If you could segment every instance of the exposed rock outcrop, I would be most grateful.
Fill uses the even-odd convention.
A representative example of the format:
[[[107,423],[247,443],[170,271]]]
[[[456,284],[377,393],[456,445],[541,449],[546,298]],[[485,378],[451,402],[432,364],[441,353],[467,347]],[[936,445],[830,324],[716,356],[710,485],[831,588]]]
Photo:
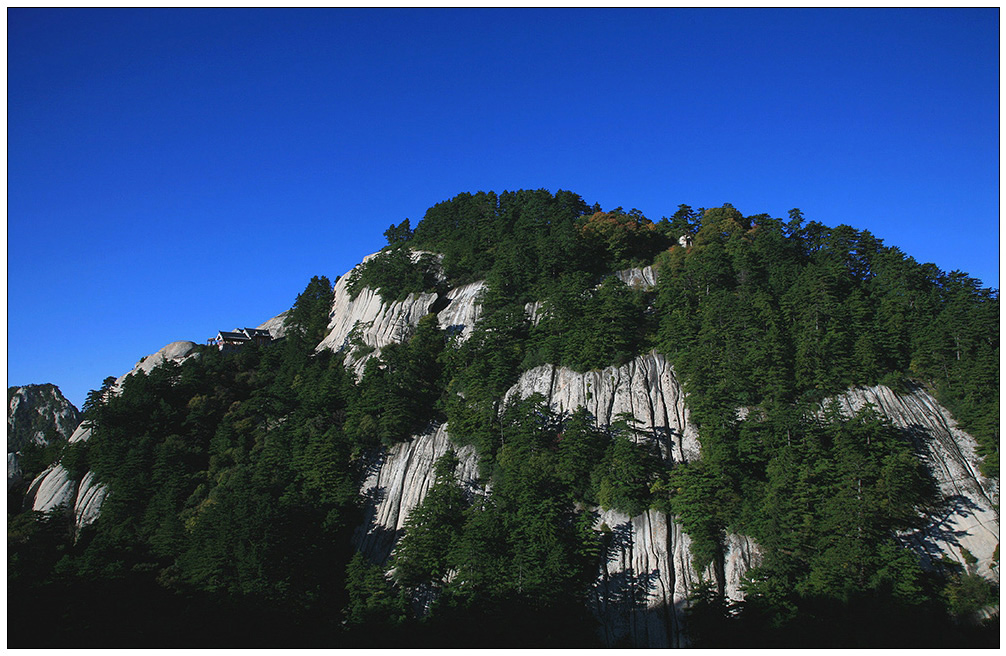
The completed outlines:
[[[359,373],[369,356],[391,343],[405,341],[423,316],[429,313],[438,296],[431,292],[409,295],[405,300],[385,303],[377,290],[363,288],[355,299],[349,298],[348,275],[340,278],[335,287],[335,297],[327,335],[317,348],[347,352],[347,364]]]
[[[78,482],[60,463],[51,466],[35,478],[29,487],[26,498],[31,500],[32,511],[48,512],[61,508],[71,508],[76,498]]]
[[[608,645],[627,643],[644,646],[684,646],[686,642],[681,629],[686,600],[700,580],[713,580],[714,569],[698,574],[691,564],[690,539],[670,516],[652,510],[636,517],[598,509],[596,527],[608,526],[606,554],[599,565],[597,582],[590,604],[599,620],[601,637]],[[650,352],[620,367],[581,373],[548,364],[525,372],[505,398],[541,393],[553,409],[567,413],[584,406],[594,415],[599,425],[609,425],[624,411],[637,418],[643,439],[654,439],[670,462],[698,458],[697,432],[689,422],[684,394],[669,364],[661,355]],[[433,462],[450,447],[447,424],[388,450],[373,462],[371,473],[362,489],[368,500],[367,519],[354,538],[359,549],[373,562],[385,562],[401,533],[410,510],[420,503],[433,480]],[[759,558],[757,547],[742,536],[729,536],[723,574],[725,591],[733,600],[742,598],[739,586],[742,576]],[[477,458],[469,446],[458,451],[461,462],[457,474],[471,494],[482,493],[477,476]]]
[[[107,485],[98,483],[95,478],[94,473],[89,471],[83,478],[78,487],[74,505],[74,516],[75,524],[78,530],[87,526],[94,522],[98,517],[102,503],[108,491]]]
[[[289,311],[284,311],[284,312],[268,320],[257,327],[258,330],[268,330],[274,340],[286,335],[286,330],[285,321]]]
[[[82,422],[77,428],[70,437],[68,441],[71,444],[82,442],[86,442],[91,436],[92,430],[89,422]]]
[[[632,268],[616,272],[616,276],[623,282],[630,287],[645,290],[653,289],[656,285],[657,279],[657,275],[652,265],[640,268]]]
[[[744,573],[761,558],[756,545],[744,536],[728,535],[726,557],[721,573],[712,567],[700,574],[693,569],[690,540],[673,517],[651,510],[637,517],[601,510],[596,526],[608,528],[606,558],[602,564],[591,604],[601,626],[602,639],[610,645],[626,642],[637,646],[679,647],[688,645],[682,630],[687,599],[699,582],[718,580],[728,598],[739,600],[744,598],[739,586]],[[697,430],[690,421],[684,392],[667,359],[653,351],[619,367],[609,367],[599,371],[578,372],[549,364],[524,372],[505,398],[541,394],[555,411],[569,412],[586,407],[600,426],[610,425],[625,413],[635,418],[640,439],[653,440],[668,463],[697,460],[700,448]]]
[[[53,465],[35,479],[30,486],[27,498],[31,501],[31,510],[41,512],[50,512],[62,510],[72,514],[75,527],[79,530],[97,520],[101,505],[107,493],[107,486],[96,481],[93,472],[88,472],[79,480],[60,464]]]
[[[653,647],[687,647],[681,628],[682,612],[694,578],[688,555],[688,539],[677,525],[664,514],[651,510],[634,518],[615,511],[601,511],[596,525],[603,532],[605,548],[590,601],[592,610],[599,621],[601,638],[608,646],[625,643]]]
[[[663,356],[655,352],[640,356],[620,367],[609,367],[599,371],[577,372],[570,369],[553,365],[543,365],[524,372],[516,384],[507,392],[506,399],[516,396],[525,398],[535,393],[542,394],[554,410],[561,412],[571,412],[582,406],[596,418],[598,425],[609,425],[625,412],[636,418],[638,428],[645,432],[660,448],[664,458],[676,462],[695,460],[699,455],[698,432],[689,420],[683,391],[671,367]]]
[[[480,315],[479,295],[484,291],[486,284],[483,280],[449,290],[446,296],[447,306],[437,314],[438,322],[440,327],[451,335],[455,335],[461,340],[467,339]]]
[[[455,474],[472,495],[479,491],[477,459],[472,447],[454,448],[445,424],[414,437],[411,441],[399,444],[376,455],[370,465],[370,473],[363,484],[362,492],[367,501],[365,509],[365,520],[354,536],[355,545],[372,562],[381,563],[387,560],[404,528],[409,512],[421,502],[434,481],[434,462],[451,448],[456,450],[460,463]]]
[[[172,361],[180,364],[190,357],[197,357],[198,353],[196,352],[197,344],[193,342],[183,340],[170,343],[156,352],[141,359],[130,371],[116,379],[114,388],[118,393],[127,377],[141,371],[146,374],[166,361]]]
[[[836,399],[843,411],[850,415],[870,404],[903,431],[912,441],[914,448],[933,476],[944,501],[943,512],[926,518],[930,523],[921,531],[904,536],[930,565],[944,556],[965,565],[964,548],[978,559],[977,571],[984,576],[999,581],[998,564],[992,559],[999,543],[999,494],[997,482],[980,474],[976,440],[959,428],[948,411],[923,389],[917,388],[900,395],[883,385],[849,390]]]
[[[697,573],[692,564],[691,541],[673,517],[652,510],[635,517],[598,509],[597,528],[607,527],[606,549],[590,604],[598,619],[602,639],[608,644],[631,644],[639,646],[687,646],[687,640],[682,630],[687,599],[701,581],[715,582],[729,599],[741,600],[743,576],[763,558],[758,545],[745,535],[727,535],[723,562]],[[925,557],[936,560],[944,553],[961,562],[963,547],[979,558],[979,572],[998,580],[992,556],[998,543],[998,489],[978,472],[974,440],[956,426],[946,410],[921,389],[900,396],[884,386],[851,390],[837,399],[848,414],[870,403],[911,435],[949,504],[946,513],[933,519],[927,530],[905,537]],[[669,363],[658,353],[648,353],[623,366],[582,373],[549,364],[524,372],[505,398],[541,394],[555,411],[569,412],[583,406],[594,415],[599,425],[609,425],[623,412],[636,418],[642,439],[653,439],[669,462],[691,461],[699,457],[698,434],[689,420],[685,396]],[[432,482],[432,462],[450,446],[445,425],[394,448],[375,463],[364,489],[370,501],[368,523],[357,532],[357,546],[375,562],[383,562],[392,551],[410,510],[421,501]],[[471,490],[478,492],[476,459],[473,452],[463,451],[460,477]]]
[[[352,298],[348,287],[355,271],[378,253],[364,257],[362,263],[339,278],[335,285],[333,303],[326,336],[317,347],[347,353],[347,365],[359,375],[370,356],[377,355],[384,346],[407,339],[422,317],[431,312],[436,312],[440,328],[462,340],[467,338],[480,315],[479,296],[486,286],[485,281],[478,281],[454,288],[443,294],[435,292],[412,293],[402,301],[385,302],[377,289],[361,288],[356,298]],[[651,266],[617,271],[618,278],[630,286],[645,289],[652,289],[656,283],[656,272]],[[528,303],[525,309],[533,325],[541,320],[545,308],[541,301]],[[417,259],[425,251],[412,251],[413,259]]]
[[[482,280],[452,289],[442,295],[437,292],[412,293],[402,301],[385,302],[377,290],[366,288],[361,289],[356,297],[352,298],[347,286],[356,268],[339,278],[334,288],[334,296],[327,334],[317,348],[341,351],[347,354],[347,363],[357,374],[361,373],[366,360],[373,355],[378,355],[381,349],[391,343],[406,341],[422,317],[431,312],[437,312],[438,322],[441,328],[465,340],[479,315],[478,297],[485,285]],[[414,255],[422,254],[417,250]],[[363,259],[369,260],[373,255]]]

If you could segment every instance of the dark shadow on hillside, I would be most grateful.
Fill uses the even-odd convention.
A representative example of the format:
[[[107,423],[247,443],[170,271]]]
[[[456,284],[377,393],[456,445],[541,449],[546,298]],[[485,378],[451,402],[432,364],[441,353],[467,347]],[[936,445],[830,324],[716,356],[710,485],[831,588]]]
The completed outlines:
[[[377,523],[377,508],[386,497],[387,493],[385,487],[374,487],[367,490],[363,495],[362,522],[353,533],[353,544],[367,559],[371,564],[383,564],[388,558],[401,535],[402,531],[386,527]]]
[[[673,461],[674,457],[675,439],[680,437],[680,432],[675,429],[663,426],[653,426],[645,431],[651,433],[654,444],[659,448],[659,453],[661,460],[668,461]]]
[[[650,606],[651,602],[657,591],[661,573],[658,568],[647,572],[637,572],[630,566],[621,569],[621,563],[631,563],[634,542],[631,521],[613,527],[604,534],[599,574],[591,593],[592,611],[599,623],[598,632],[600,638],[608,646],[634,646],[641,635],[649,636],[642,646],[665,646],[668,623],[662,605]],[[662,635],[653,645],[651,638]]]
[[[749,601],[730,606],[678,604],[683,619],[682,638],[687,644],[679,645],[698,648],[741,649],[753,647],[783,649],[811,649],[924,648],[928,649],[999,648],[999,616],[980,623],[967,624],[952,621],[937,604],[917,604],[880,592],[862,594],[846,602],[826,597],[792,597],[793,609],[777,615],[772,607]]]
[[[933,441],[939,439],[940,447],[948,452],[950,457],[963,463],[966,459],[955,442],[934,436],[929,428],[919,424],[911,424],[897,430],[911,447],[914,454],[923,465],[925,494],[931,501],[924,510],[917,529],[904,535],[904,539],[912,543],[923,559],[924,565],[930,568],[937,567],[944,554],[938,544],[945,544],[960,549],[960,539],[967,535],[968,531],[955,529],[952,523],[953,517],[968,518],[981,509],[973,500],[961,494],[943,497],[933,473],[944,467],[942,463],[933,462]],[[976,491],[984,495],[979,484],[975,481]]]

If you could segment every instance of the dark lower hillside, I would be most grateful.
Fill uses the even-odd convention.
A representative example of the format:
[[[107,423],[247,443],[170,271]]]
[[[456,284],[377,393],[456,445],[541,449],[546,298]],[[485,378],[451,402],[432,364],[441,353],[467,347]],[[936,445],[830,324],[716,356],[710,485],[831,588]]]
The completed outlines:
[[[998,293],[957,272],[920,264],[862,231],[764,215],[745,217],[732,206],[696,211],[686,206],[656,223],[634,210],[604,212],[572,193],[540,191],[462,194],[430,208],[414,230],[408,221],[388,229],[389,248],[356,271],[349,286],[378,288],[385,303],[484,279],[479,319],[462,340],[431,313],[407,326],[402,341],[366,351],[359,379],[346,366],[346,353],[314,349],[326,336],[335,298],[328,278],[314,277],[289,312],[285,338],[227,353],[205,346],[181,364],[171,362],[92,392],[84,409],[93,436],[64,456],[76,476],[90,470],[109,489],[98,520],[80,531],[66,513],[33,514],[14,501],[8,511],[8,639],[11,647],[602,647],[592,607],[616,541],[631,542],[631,518],[649,513],[685,530],[694,581],[678,608],[655,608],[647,599],[650,572],[611,569],[626,585],[605,584],[628,610],[686,617],[671,629],[701,647],[965,647],[998,645],[998,583],[981,576],[973,554],[926,565],[904,537],[949,507],[911,432],[870,407],[848,413],[825,401],[860,384],[933,392],[978,442],[986,474],[998,477]],[[546,363],[580,373],[633,364],[644,352],[674,366],[702,449],[698,460],[663,451],[632,413],[601,421],[582,407],[553,408],[543,396],[510,394],[523,373]],[[370,562],[354,545],[365,508],[388,489],[360,493],[386,453],[445,425],[454,449],[422,466],[430,483],[403,521],[390,562]],[[744,602],[730,600],[721,577],[730,535],[748,536],[764,555],[749,572]],[[656,287],[627,286],[614,273],[645,265],[658,271]],[[465,448],[481,480],[476,493],[460,480],[458,452]],[[622,528],[599,521],[602,511],[628,517]]]

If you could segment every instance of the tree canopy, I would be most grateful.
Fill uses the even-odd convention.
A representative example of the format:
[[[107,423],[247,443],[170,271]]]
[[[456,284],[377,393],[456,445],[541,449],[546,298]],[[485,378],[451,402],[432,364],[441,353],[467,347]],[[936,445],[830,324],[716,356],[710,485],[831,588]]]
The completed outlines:
[[[90,470],[109,490],[98,520],[76,535],[65,516],[24,513],[15,494],[8,509],[8,567],[12,644],[132,647],[148,635],[169,646],[277,645],[330,646],[594,646],[597,641],[585,603],[611,536],[596,522],[599,511],[668,512],[685,527],[696,569],[722,566],[727,532],[751,535],[767,555],[751,574],[744,604],[730,605],[716,585],[696,588],[687,631],[696,645],[809,645],[820,635],[842,643],[843,623],[856,622],[876,645],[899,635],[903,645],[969,637],[963,620],[995,596],[990,583],[964,568],[924,571],[900,537],[940,501],[907,436],[871,409],[849,416],[827,402],[849,387],[880,384],[930,390],[978,441],[986,473],[998,477],[999,295],[965,274],[919,263],[862,229],[823,226],[794,208],[786,219],[744,214],[729,204],[705,210],[680,204],[672,216],[653,221],[637,210],[603,210],[571,192],[538,190],[463,193],[430,207],[414,228],[408,218],[387,228],[388,247],[350,274],[350,293],[373,289],[387,302],[485,280],[479,319],[465,339],[444,331],[431,312],[402,341],[371,352],[359,378],[345,368],[343,354],[314,350],[327,330],[334,290],[327,276],[313,277],[285,316],[285,338],[228,353],[201,347],[197,357],[132,374],[117,391],[111,377],[89,395],[83,411],[94,436],[59,453],[73,476]],[[583,371],[621,365],[653,349],[667,356],[684,385],[702,446],[701,459],[679,464],[662,457],[630,415],[603,426],[582,408],[559,412],[539,396],[506,396],[523,371],[546,363]],[[391,563],[371,563],[355,550],[351,536],[363,520],[361,486],[379,452],[445,423],[455,448],[475,448],[481,480],[475,492],[458,481],[455,450],[436,462],[434,484],[406,520]],[[622,270],[651,266],[658,276],[656,287],[630,287]],[[85,607],[96,593],[115,602],[100,614]],[[36,618],[51,617],[55,607],[64,621],[42,630]]]

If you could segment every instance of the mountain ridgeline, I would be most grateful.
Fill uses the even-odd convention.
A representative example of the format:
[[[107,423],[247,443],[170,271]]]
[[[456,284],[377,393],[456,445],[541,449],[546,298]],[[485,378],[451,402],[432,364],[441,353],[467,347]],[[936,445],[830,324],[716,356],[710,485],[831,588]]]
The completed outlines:
[[[67,446],[34,454],[25,482],[9,486],[8,541],[9,640],[12,646],[588,647],[593,646],[965,647],[998,645],[999,295],[961,272],[946,273],[849,226],[827,227],[792,210],[786,219],[743,214],[731,206],[695,210],[685,205],[655,223],[636,210],[592,208],[573,192],[524,191],[460,195],[431,207],[414,228],[408,218],[385,231],[389,245],[340,278],[313,277],[269,342],[227,350],[185,343],[88,395],[81,424]],[[83,516],[72,500],[42,502],[36,491],[54,476],[101,495]]]

